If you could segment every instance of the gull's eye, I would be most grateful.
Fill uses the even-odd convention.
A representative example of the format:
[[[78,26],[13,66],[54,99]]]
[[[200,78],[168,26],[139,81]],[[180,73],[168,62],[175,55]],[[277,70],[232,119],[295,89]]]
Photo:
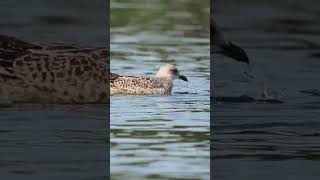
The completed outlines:
[[[177,74],[178,70],[177,72],[177,69],[171,69],[170,72],[174,74]]]

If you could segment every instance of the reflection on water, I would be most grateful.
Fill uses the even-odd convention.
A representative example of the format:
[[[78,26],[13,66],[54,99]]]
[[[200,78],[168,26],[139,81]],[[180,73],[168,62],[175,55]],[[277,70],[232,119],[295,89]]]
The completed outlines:
[[[318,170],[319,162],[319,114],[320,103],[319,94],[319,56],[320,24],[318,20],[319,14],[318,8],[320,2],[311,0],[303,1],[261,1],[257,2],[228,0],[229,1],[219,1],[215,4],[217,21],[222,26],[226,36],[246,49],[251,59],[252,73],[255,79],[249,79],[243,76],[243,72],[248,70],[247,66],[222,57],[215,56],[215,90],[217,98],[213,114],[214,140],[211,147],[213,155],[213,178],[222,179],[272,179],[318,179],[320,174]],[[273,101],[258,101],[267,95],[275,97]]]
[[[210,72],[209,65],[209,1],[194,1],[190,0],[184,1],[156,0],[130,1],[112,0],[111,5],[111,49],[112,53],[111,68],[113,72],[129,75],[154,75],[160,66],[166,63],[176,63],[180,73],[188,77],[189,83],[175,80],[172,96],[131,96],[125,97],[117,96],[111,97],[111,175],[112,179],[209,179],[209,113],[210,109],[209,94],[209,76]]]

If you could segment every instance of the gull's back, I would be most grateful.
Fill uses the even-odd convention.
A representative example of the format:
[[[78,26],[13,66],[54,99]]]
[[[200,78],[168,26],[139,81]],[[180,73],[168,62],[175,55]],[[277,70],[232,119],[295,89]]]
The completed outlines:
[[[111,95],[163,95],[170,94],[172,89],[172,80],[168,78],[156,77],[140,77],[126,76],[122,76],[115,74],[112,73],[110,79]]]
[[[106,103],[108,100],[108,61],[109,53],[104,49],[81,49],[74,47],[55,47],[45,48],[27,43],[10,37],[0,36],[0,92],[1,98],[7,98],[11,101],[18,102],[64,103]]]

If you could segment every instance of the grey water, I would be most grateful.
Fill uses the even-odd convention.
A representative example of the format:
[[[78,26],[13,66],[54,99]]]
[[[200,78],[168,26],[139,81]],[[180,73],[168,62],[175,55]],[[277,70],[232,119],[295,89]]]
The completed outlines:
[[[37,179],[105,179],[108,170],[107,165],[108,160],[107,158],[106,131],[108,124],[106,118],[106,105],[93,105],[89,106],[77,105],[45,105],[21,104],[10,107],[4,107],[0,108],[0,142],[1,146],[0,167],[0,177],[7,180],[24,178]]]
[[[109,107],[103,104],[97,105],[50,105],[28,104],[17,104],[9,105],[0,102],[0,179],[13,180],[20,179],[106,179],[108,172],[108,155],[109,146],[107,142],[108,138],[107,132],[109,127],[108,118]],[[0,34],[15,37],[39,45],[52,45],[62,44],[89,47],[104,47],[107,43],[108,35],[106,31],[108,15],[106,1],[101,0],[91,2],[84,0],[68,1],[56,0],[12,1],[2,0],[0,4]]]
[[[188,78],[189,82],[175,80],[172,94],[167,96],[117,96],[111,97],[110,112],[110,139],[111,143],[110,154],[110,163],[111,179],[130,179],[134,180],[151,179],[209,179],[210,169],[209,147],[210,115],[210,69],[209,46],[209,1],[194,1],[190,0],[177,2],[168,0],[154,1],[145,0],[137,1],[129,1],[111,0],[111,63],[110,67],[112,72],[126,75],[145,76],[153,76],[160,66],[166,63],[175,63],[180,72]]]
[[[248,78],[244,73],[249,71],[248,66],[220,56],[213,57],[214,63],[214,91],[217,98],[213,105],[212,122],[213,132],[213,140],[211,144],[212,172],[212,179],[309,179],[318,179],[320,175],[318,170],[320,163],[319,159],[320,151],[319,121],[320,109],[319,59],[320,41],[319,2],[310,0],[302,1],[245,1],[228,0],[226,1],[217,1],[214,5],[215,15],[217,22],[222,28],[226,37],[246,50],[250,56],[253,79]]]

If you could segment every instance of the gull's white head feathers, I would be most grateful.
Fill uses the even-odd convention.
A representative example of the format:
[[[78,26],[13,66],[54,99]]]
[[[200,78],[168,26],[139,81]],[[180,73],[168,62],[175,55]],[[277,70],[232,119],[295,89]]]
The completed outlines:
[[[165,65],[161,67],[158,71],[156,76],[159,77],[165,77],[173,79],[171,80],[176,79],[180,79],[186,81],[188,81],[186,77],[182,75],[181,76],[178,70],[175,65],[171,64],[165,64]]]

